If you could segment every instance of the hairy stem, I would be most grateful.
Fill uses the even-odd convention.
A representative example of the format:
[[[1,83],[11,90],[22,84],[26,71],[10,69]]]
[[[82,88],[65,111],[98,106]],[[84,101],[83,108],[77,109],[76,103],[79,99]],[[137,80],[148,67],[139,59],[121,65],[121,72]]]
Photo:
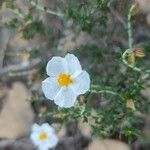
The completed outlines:
[[[132,14],[136,6],[136,4],[134,5],[132,5],[129,10],[128,17],[128,42],[129,46],[128,44],[129,48],[129,49],[133,49],[133,40],[132,29],[131,20]]]
[[[91,89],[90,92],[93,93],[98,93],[96,94],[100,93],[98,94],[103,93],[107,93],[112,95],[117,96],[124,101],[126,99],[123,97],[118,93],[111,90],[105,89],[100,89],[102,90],[96,89]],[[92,85],[92,88],[97,87],[99,86],[96,85]]]

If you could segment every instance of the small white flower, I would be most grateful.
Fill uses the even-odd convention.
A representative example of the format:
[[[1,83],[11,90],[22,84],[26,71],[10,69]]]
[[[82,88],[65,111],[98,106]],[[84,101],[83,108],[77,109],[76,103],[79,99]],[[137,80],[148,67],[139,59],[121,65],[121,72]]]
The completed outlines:
[[[76,56],[75,56],[72,54],[67,54],[64,58],[62,57],[53,57],[48,63],[46,68],[47,74],[51,77],[49,77],[42,82],[42,89],[46,97],[51,100],[54,100],[55,104],[56,104],[61,107],[72,107],[74,104],[78,95],[83,94],[90,89],[90,79],[89,74],[85,71],[82,70],[80,63]]]
[[[41,126],[37,124],[34,124],[32,128],[32,132],[30,136],[31,139],[34,145],[37,146],[38,150],[47,150],[56,146],[58,142],[58,139],[56,135],[55,136],[55,132],[54,129],[47,123],[42,124]]]

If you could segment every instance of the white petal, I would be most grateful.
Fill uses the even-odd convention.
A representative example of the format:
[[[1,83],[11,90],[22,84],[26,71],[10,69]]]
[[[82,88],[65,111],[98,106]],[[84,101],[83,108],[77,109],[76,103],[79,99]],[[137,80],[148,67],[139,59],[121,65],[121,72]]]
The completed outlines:
[[[40,130],[40,126],[39,125],[35,123],[34,125],[33,123],[32,130],[32,131],[36,131]]]
[[[68,70],[69,74],[74,74],[72,73],[78,72],[82,70],[80,63],[78,59],[75,55],[71,54],[67,54],[65,57],[65,58],[67,61],[68,66]]]
[[[49,143],[48,142],[44,142],[40,144],[39,143],[38,150],[48,150],[49,148]]]
[[[47,123],[43,123],[41,126],[42,130],[49,134],[53,134],[54,132],[54,128],[53,128]]]
[[[39,133],[37,132],[33,132],[32,134],[31,132],[30,138],[34,145],[38,146],[39,144]]]
[[[82,94],[83,94],[89,90],[90,86],[90,79],[89,75],[86,71],[82,71],[74,80],[74,82],[72,86],[72,87],[74,91],[77,95]]]
[[[58,142],[58,139],[56,135],[54,134],[50,136],[48,140],[49,140],[49,148],[52,148],[56,146]]]
[[[56,78],[52,78],[50,77],[46,79],[42,82],[42,89],[44,93],[45,97],[49,98],[47,99],[53,100],[57,93],[59,92],[60,88],[56,82]]]
[[[66,72],[67,73],[68,72],[67,68],[67,64],[65,59],[61,57],[53,57],[48,63],[46,67],[46,71],[49,76],[56,77],[58,74]]]
[[[40,150],[47,150],[56,146],[58,142],[58,139],[56,135],[54,134],[50,134],[48,139],[46,141],[42,141],[38,143],[40,144],[38,145]]]
[[[73,88],[69,88],[67,87],[65,88],[61,88],[61,89],[57,95],[54,99],[55,104],[56,104],[61,107],[72,107],[74,104],[76,99],[76,95],[72,89]]]

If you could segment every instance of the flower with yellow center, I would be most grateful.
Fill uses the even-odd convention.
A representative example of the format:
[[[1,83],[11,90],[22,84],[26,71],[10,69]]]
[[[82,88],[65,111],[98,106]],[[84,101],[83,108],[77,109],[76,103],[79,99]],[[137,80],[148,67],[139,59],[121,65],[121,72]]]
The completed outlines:
[[[38,150],[47,150],[56,146],[58,142],[58,139],[54,132],[54,129],[47,123],[42,124],[41,126],[37,124],[34,124],[32,128],[32,132],[30,137],[31,139],[31,140],[36,147],[37,145]]]
[[[82,70],[80,63],[76,56],[75,56],[72,54],[68,54],[64,57],[53,57],[48,63],[46,67],[46,71],[49,76],[49,77],[42,82],[42,89],[46,97],[51,100],[54,100],[55,104],[56,104],[61,107],[72,107],[74,104],[78,95],[83,94],[89,90],[90,86],[90,79],[89,75],[86,71]]]
[[[42,142],[43,141],[48,139],[48,137],[47,133],[43,132],[39,134],[39,138]]]

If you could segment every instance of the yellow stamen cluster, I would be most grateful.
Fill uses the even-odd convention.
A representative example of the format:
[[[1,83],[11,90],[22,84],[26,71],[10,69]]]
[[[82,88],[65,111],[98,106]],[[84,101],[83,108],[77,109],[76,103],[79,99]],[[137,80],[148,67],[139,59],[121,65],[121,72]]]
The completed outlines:
[[[66,86],[70,85],[73,81],[71,78],[71,76],[67,74],[62,73],[62,74],[59,75],[57,79],[58,82],[60,86]]]
[[[47,139],[48,139],[48,135],[44,132],[42,132],[41,134],[40,132],[39,138],[42,142],[43,141]]]

